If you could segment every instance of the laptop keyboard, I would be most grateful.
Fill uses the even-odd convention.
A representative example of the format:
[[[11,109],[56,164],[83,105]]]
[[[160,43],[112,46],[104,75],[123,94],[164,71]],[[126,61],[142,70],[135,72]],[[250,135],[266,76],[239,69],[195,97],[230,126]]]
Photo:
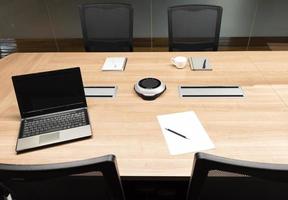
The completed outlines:
[[[28,137],[41,134],[68,129],[77,127],[82,126],[88,125],[88,120],[87,111],[84,109],[80,109],[82,110],[77,110],[69,112],[59,113],[52,115],[40,117],[38,118],[28,119],[24,121],[23,133],[21,138]]]

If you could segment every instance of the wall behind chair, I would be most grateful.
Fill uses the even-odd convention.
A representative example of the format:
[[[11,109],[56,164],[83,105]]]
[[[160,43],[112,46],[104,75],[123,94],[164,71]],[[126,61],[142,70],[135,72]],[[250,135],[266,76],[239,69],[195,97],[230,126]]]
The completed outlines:
[[[114,2],[131,3],[134,8],[134,38],[141,38],[158,37],[162,38],[168,36],[167,19],[167,8],[172,5],[195,4],[212,4],[222,6],[224,10],[222,24],[221,37],[247,37],[251,34],[254,36],[288,36],[288,25],[287,21],[288,17],[288,0],[119,0]],[[82,3],[93,2],[109,2],[111,1],[85,0],[0,0],[0,38],[82,38],[78,8],[77,6]]]

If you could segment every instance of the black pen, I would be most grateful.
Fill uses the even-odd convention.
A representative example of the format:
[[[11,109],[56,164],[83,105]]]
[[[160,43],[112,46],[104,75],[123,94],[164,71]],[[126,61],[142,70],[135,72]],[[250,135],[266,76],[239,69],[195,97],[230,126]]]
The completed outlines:
[[[185,136],[170,129],[166,128],[165,127],[166,130],[177,135],[186,139],[190,139]]]
[[[206,67],[206,59],[204,59],[203,65],[203,69],[207,68]]]

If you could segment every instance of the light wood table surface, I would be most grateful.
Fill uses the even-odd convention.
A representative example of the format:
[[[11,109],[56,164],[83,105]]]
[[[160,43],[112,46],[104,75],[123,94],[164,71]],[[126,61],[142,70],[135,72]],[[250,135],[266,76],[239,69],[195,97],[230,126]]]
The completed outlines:
[[[112,153],[116,155],[121,176],[164,176],[181,177],[190,176],[194,154],[190,153],[174,156],[170,156],[156,117],[157,115],[187,111],[195,111],[215,145],[216,149],[205,151],[209,153],[230,158],[261,162],[288,164],[288,52],[275,52],[193,52],[122,53],[17,53],[0,60],[0,163],[33,164],[51,163],[78,160]],[[82,76],[85,86],[118,85],[118,93],[116,99],[88,99],[88,108],[93,129],[93,138],[16,155],[15,148],[20,121],[19,111],[10,76],[29,73],[66,68],[75,66],[81,67]],[[240,85],[245,93],[246,98],[238,98],[180,99],[178,92],[178,85]],[[138,97],[133,90],[135,82],[145,77],[157,77],[167,84],[167,91],[160,97],[154,101],[145,101]],[[206,56],[213,67],[213,71],[191,71],[188,66],[184,69],[176,69],[170,63],[170,58],[177,55],[192,56]],[[101,66],[107,56],[126,56],[128,60],[125,72],[101,72]]]

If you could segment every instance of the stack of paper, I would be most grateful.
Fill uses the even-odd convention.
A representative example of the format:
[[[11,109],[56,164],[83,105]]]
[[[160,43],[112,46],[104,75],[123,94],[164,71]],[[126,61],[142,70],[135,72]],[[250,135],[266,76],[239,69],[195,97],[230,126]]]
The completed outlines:
[[[196,152],[210,149],[215,148],[214,144],[213,144],[202,125],[197,116],[194,112],[190,111],[191,112],[186,112],[170,114],[157,116],[161,129],[167,143],[170,154],[174,155],[186,153],[191,152]],[[172,132],[180,133],[180,136]]]
[[[102,67],[102,70],[105,71],[123,71],[125,68],[126,63],[127,59],[126,57],[107,57]]]

